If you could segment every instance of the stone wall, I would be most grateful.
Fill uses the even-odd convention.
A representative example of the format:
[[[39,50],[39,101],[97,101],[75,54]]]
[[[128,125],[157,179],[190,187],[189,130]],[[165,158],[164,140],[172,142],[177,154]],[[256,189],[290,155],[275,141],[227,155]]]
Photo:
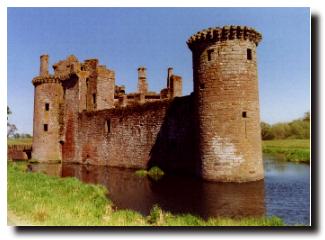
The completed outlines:
[[[79,114],[78,123],[78,137],[75,144],[79,146],[79,151],[74,151],[74,157],[68,159],[64,157],[64,162],[77,162],[87,164],[104,165],[117,167],[138,168],[146,168],[153,165],[157,165],[161,167],[165,170],[182,170],[184,172],[189,171],[194,169],[193,146],[195,142],[192,136],[192,118],[191,114],[193,106],[190,96],[170,100],[148,103],[136,106],[130,106],[125,108],[113,109],[91,112],[84,112]]]
[[[115,82],[115,73],[112,71],[105,68],[105,66],[99,66],[97,70],[98,74],[97,81],[97,109],[100,110],[105,109],[109,109],[114,107],[114,102]]]
[[[92,111],[96,110],[97,106],[97,79],[98,75],[97,70],[98,60],[96,59],[87,59],[89,60],[85,60],[85,62],[83,65],[84,70],[88,72],[89,74],[88,78],[86,80],[86,107],[87,111]]]
[[[78,99],[79,93],[79,86],[78,82],[79,78],[76,76],[74,76],[69,79],[69,81],[63,81],[64,93],[63,97],[64,101],[64,111],[63,130],[61,138],[62,148],[62,156],[63,161],[74,161],[76,151],[78,151],[78,127],[79,97]]]

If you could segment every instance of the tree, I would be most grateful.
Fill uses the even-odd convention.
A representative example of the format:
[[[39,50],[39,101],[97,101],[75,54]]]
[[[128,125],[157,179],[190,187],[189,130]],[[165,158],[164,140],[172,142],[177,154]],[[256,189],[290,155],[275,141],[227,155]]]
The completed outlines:
[[[308,122],[310,122],[310,112],[307,112],[304,114],[303,121]]]
[[[270,140],[274,139],[274,134],[272,133],[272,129],[270,124],[263,122],[261,122],[261,130],[262,140]]]
[[[7,108],[7,137],[15,136],[14,135],[17,130],[17,126],[16,128],[15,124],[10,124],[8,121],[9,115],[13,114],[12,113],[8,105]]]
[[[7,119],[8,121],[8,116],[12,113],[8,105],[7,108]]]
[[[283,139],[309,139],[310,137],[310,112],[306,112],[302,118],[297,119],[290,122],[278,123],[271,125],[267,123],[263,122],[261,122],[261,130],[262,140]]]

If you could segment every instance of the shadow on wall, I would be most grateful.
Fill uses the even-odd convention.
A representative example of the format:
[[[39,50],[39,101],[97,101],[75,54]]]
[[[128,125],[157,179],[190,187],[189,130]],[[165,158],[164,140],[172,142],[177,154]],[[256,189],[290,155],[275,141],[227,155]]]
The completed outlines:
[[[150,152],[150,158],[148,164],[148,169],[156,165],[166,172],[171,173],[201,176],[201,165],[197,147],[198,139],[195,126],[196,126],[194,115],[194,104],[193,93],[192,95],[181,97],[176,97],[170,104],[167,110],[161,127],[154,144]]]

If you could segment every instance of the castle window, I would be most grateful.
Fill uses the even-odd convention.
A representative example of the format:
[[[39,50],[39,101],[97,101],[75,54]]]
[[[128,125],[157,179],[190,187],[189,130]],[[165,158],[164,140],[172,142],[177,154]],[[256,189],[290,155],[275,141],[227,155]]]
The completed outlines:
[[[111,123],[110,119],[107,119],[105,123],[105,133],[110,133],[111,131]]]
[[[43,127],[45,132],[49,131],[48,130],[48,124],[44,124]]]
[[[200,90],[203,90],[205,88],[205,84],[203,83],[202,82],[199,86]]]
[[[49,111],[49,103],[45,103],[45,111]]]
[[[208,61],[211,61],[212,59],[212,53],[215,51],[212,49],[208,50],[207,51],[208,57]]]
[[[93,96],[93,104],[96,105],[96,94],[91,95]]]
[[[252,50],[251,49],[247,49],[247,58],[248,60],[252,60]]]
[[[242,117],[245,118],[247,118],[247,112],[245,111],[242,112]]]

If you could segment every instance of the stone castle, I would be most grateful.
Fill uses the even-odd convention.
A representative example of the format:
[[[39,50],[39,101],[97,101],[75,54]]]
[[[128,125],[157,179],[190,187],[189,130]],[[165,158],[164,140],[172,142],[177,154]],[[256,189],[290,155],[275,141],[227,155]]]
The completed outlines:
[[[237,26],[226,26],[222,28],[210,28],[199,32],[190,37],[187,43],[193,55],[193,70],[194,90],[191,95],[182,96],[182,77],[174,75],[172,67],[168,69],[167,86],[158,93],[149,91],[145,67],[138,67],[138,88],[136,93],[126,93],[125,86],[116,86],[114,71],[99,63],[97,59],[91,59],[80,62],[74,55],[53,65],[54,75],[48,72],[48,55],[41,55],[40,60],[40,74],[31,81],[35,87],[32,158],[41,162],[60,161],[64,162],[130,168],[148,168],[152,166],[158,166],[167,172],[171,173],[196,175],[206,180],[228,182],[242,182],[259,180],[264,178],[261,145],[256,48],[261,39],[261,34],[249,27]]]

